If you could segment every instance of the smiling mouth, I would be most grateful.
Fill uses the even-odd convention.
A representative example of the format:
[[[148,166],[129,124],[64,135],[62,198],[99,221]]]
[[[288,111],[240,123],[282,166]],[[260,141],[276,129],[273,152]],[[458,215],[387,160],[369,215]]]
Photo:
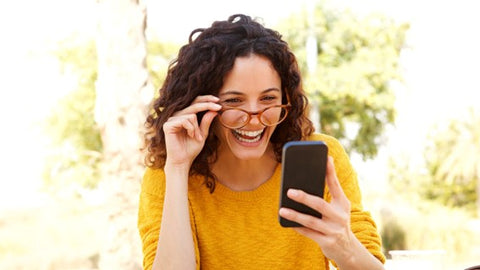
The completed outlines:
[[[234,135],[236,139],[242,142],[249,143],[254,143],[260,141],[260,140],[265,129],[260,130],[256,131],[248,131],[237,129],[236,130],[232,130],[232,134]]]

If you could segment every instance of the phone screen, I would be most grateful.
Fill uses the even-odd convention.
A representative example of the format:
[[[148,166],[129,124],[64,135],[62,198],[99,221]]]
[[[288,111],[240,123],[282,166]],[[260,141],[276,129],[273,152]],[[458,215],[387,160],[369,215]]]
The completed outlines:
[[[304,190],[307,193],[318,196],[323,198],[328,150],[327,145],[321,141],[293,141],[285,144],[283,148],[282,159],[282,182],[280,194],[280,207],[286,207],[307,214],[321,218],[321,214],[307,206],[296,202],[288,198],[286,194],[289,188]],[[300,227],[301,225],[295,222],[279,217],[280,224],[284,227]]]

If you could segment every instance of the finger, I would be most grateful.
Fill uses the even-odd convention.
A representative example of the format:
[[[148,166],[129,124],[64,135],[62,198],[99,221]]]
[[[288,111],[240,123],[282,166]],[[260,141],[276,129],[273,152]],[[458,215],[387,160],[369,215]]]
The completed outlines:
[[[339,199],[346,198],[342,188],[337,177],[334,164],[333,159],[330,155],[328,158],[327,164],[327,168],[326,181],[333,199]]]
[[[216,117],[217,113],[217,112],[212,111],[208,111],[203,117],[200,124],[200,132],[204,139],[205,138],[208,136],[209,129],[214,118]]]
[[[194,123],[191,122],[189,118],[185,118],[187,119],[181,119],[177,120],[178,122],[177,126],[177,130],[181,130],[182,128],[187,132],[188,136],[193,138],[195,133],[195,128]]]
[[[197,96],[188,107],[181,111],[183,113],[195,113],[206,110],[208,106],[208,105],[205,104],[218,104],[219,100],[221,100],[217,97],[212,95],[205,95],[201,96]],[[204,103],[203,105],[199,105],[197,104],[202,104],[200,103]],[[192,105],[196,105],[194,106],[192,108]],[[219,106],[215,106],[213,107],[217,107]]]
[[[286,208],[281,208],[279,211],[279,215],[284,218],[294,222],[298,223],[307,228],[324,233],[326,232],[326,227],[324,222],[320,219],[316,217],[296,211],[292,209]]]
[[[192,103],[192,104],[202,102],[210,102],[217,103],[220,99],[218,97],[211,95],[205,95],[201,96],[197,96]]]
[[[196,114],[191,114],[186,118],[193,128],[192,130],[189,130],[189,135],[191,138],[195,138],[198,140],[202,140],[202,137],[200,129],[198,123],[198,119]]]
[[[309,194],[301,190],[293,189],[289,189],[287,192],[287,196],[291,199],[297,202],[305,205],[322,214],[324,218],[328,218],[337,219],[342,217],[338,212],[334,210],[330,204],[323,199],[317,196]]]
[[[184,109],[174,114],[175,115],[195,114],[199,112],[211,110],[209,111],[217,111],[221,109],[222,107],[221,105],[216,103],[210,102],[201,102],[199,103],[192,103],[191,105]]]
[[[349,200],[346,196],[337,177],[334,165],[333,158],[329,156],[327,166],[327,172],[326,181],[332,197],[332,202],[336,202],[337,205],[341,206],[341,208],[347,212],[350,212],[351,208],[351,205]]]
[[[203,135],[203,133],[199,125],[198,124],[198,119],[196,114],[188,114],[190,115],[186,115],[174,116],[170,118],[176,119],[180,119],[180,121],[185,120],[189,120],[187,121],[191,124],[191,128],[187,130],[189,136],[198,140],[198,141],[202,141],[205,136],[208,135],[208,128],[207,126],[207,131],[205,135]],[[216,115],[216,112],[211,112],[215,115]]]
[[[177,133],[182,130],[186,131],[189,137],[193,138],[195,135],[195,133],[199,133],[199,127],[198,129],[197,119],[195,114],[191,114],[193,115],[186,115],[179,117],[171,117],[164,125],[164,130],[171,133]],[[197,132],[195,131],[198,130]]]

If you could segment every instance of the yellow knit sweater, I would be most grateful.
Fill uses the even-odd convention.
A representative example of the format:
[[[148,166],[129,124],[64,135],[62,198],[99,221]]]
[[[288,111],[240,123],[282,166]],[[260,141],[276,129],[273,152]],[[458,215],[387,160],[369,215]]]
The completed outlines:
[[[195,247],[197,269],[325,269],[329,269],[328,261],[316,243],[288,228],[280,227],[278,220],[278,212],[281,166],[278,166],[270,179],[254,191],[235,192],[217,182],[215,191],[211,194],[203,183],[205,179],[201,176],[190,177],[188,197],[190,206],[190,216]],[[374,222],[368,212],[363,211],[357,177],[344,150],[337,140],[325,135],[315,134],[308,140],[322,140],[329,146],[329,155],[334,158],[337,175],[344,191],[351,203],[351,229],[363,245],[383,263],[385,259],[381,251],[381,242]],[[165,176],[162,170],[147,169],[143,180],[139,206],[138,227],[143,244],[144,262],[144,269],[151,269],[156,251],[161,223],[165,184]],[[325,199],[330,202],[331,195],[325,187]]]

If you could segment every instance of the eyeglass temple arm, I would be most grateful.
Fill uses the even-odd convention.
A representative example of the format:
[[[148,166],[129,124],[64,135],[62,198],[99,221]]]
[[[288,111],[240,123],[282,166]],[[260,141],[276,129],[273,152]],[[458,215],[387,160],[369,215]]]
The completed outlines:
[[[287,98],[287,104],[285,105],[290,105],[291,103],[289,95],[287,91],[285,89],[286,100]]]

